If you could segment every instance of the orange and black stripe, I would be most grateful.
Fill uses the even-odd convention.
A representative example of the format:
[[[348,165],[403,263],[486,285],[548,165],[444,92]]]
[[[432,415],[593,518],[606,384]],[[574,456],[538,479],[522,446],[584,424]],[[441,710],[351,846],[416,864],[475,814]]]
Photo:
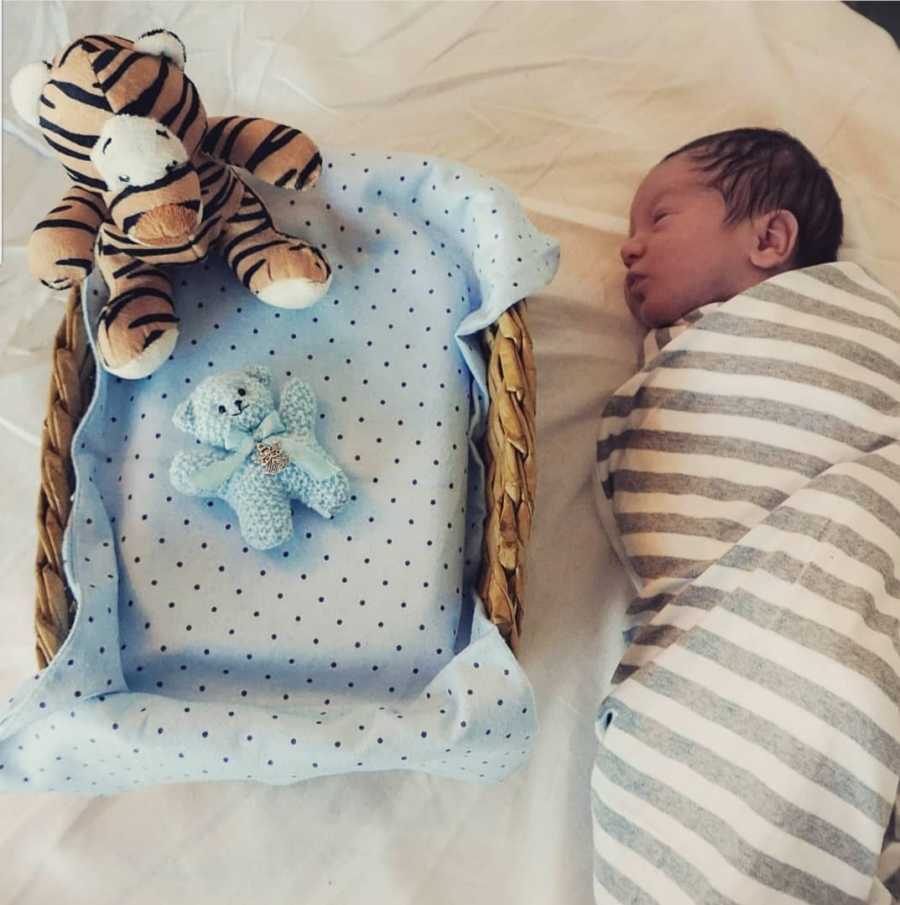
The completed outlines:
[[[315,144],[303,133],[295,128],[254,117],[227,116],[210,118],[208,131],[203,143],[203,151],[214,158],[246,170],[275,185],[301,191],[317,177],[322,165],[322,158]]]

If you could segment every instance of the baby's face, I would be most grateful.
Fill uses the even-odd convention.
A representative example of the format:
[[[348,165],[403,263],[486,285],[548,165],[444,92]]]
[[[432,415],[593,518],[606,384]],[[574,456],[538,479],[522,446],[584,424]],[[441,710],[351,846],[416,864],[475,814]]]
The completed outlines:
[[[621,257],[628,270],[625,283],[626,301],[633,315],[648,328],[672,324],[692,309],[711,302],[725,300],[748,288],[747,242],[752,238],[749,224],[725,225],[726,208],[721,193],[705,185],[699,172],[686,155],[679,155],[654,167],[639,186],[631,205],[629,238],[621,247]]]

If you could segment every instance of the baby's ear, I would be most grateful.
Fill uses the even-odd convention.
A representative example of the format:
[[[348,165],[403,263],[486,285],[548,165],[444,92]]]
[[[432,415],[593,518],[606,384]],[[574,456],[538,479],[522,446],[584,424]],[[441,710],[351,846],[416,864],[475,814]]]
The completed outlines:
[[[773,276],[791,267],[799,241],[799,226],[796,216],[789,209],[779,209],[758,215],[753,222],[755,240],[749,249],[749,259],[753,265],[768,272],[768,276]]]
[[[173,422],[175,426],[184,431],[190,433],[194,433],[195,425],[195,414],[192,400],[188,399],[178,405],[173,415]]]
[[[257,379],[267,387],[271,387],[273,376],[270,367],[255,365],[244,368],[244,372],[250,377]]]

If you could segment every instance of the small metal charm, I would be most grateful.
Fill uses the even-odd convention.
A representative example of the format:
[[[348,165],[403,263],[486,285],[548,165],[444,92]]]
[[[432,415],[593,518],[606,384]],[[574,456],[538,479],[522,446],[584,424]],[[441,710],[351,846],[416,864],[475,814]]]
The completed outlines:
[[[277,474],[286,468],[290,463],[290,458],[280,447],[279,442],[275,441],[271,443],[266,443],[260,442],[256,444],[257,461],[262,467],[264,472],[269,475],[273,475]]]

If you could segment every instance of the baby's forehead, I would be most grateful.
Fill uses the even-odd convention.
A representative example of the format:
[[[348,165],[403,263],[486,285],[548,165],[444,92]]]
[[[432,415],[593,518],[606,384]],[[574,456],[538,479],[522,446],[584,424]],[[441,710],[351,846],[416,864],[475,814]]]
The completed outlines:
[[[633,196],[630,208],[630,216],[632,220],[644,210],[650,208],[663,197],[685,198],[704,193],[710,190],[702,172],[684,156],[678,156],[664,161],[652,168],[646,175]]]
[[[706,189],[701,172],[683,157],[676,157],[662,162],[651,169],[644,178],[636,191],[632,204],[633,209],[636,202],[649,203],[657,196],[663,193],[679,193],[698,192]]]

